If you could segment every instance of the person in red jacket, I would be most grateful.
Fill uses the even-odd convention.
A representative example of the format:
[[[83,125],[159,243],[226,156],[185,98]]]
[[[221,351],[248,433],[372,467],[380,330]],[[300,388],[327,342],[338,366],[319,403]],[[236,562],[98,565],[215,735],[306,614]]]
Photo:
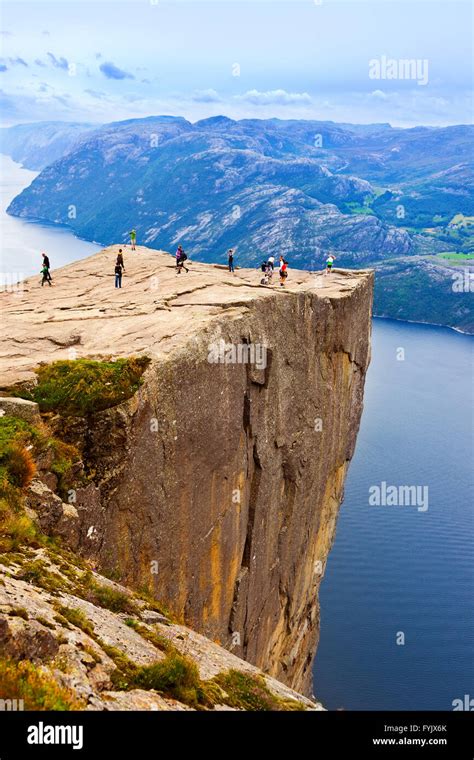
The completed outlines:
[[[280,286],[284,286],[285,285],[285,281],[288,276],[288,262],[282,257],[284,256],[280,256],[280,271],[279,269],[280,277]]]

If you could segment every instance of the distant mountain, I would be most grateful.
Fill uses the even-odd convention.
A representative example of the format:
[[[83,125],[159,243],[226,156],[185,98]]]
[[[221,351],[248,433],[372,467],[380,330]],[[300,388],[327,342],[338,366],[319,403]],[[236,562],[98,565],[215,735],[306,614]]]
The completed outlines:
[[[142,243],[170,251],[180,242],[191,257],[203,261],[223,261],[227,247],[237,248],[237,263],[255,265],[270,253],[287,255],[292,265],[309,269],[322,267],[328,251],[335,253],[340,266],[378,265],[381,285],[376,287],[376,306],[380,313],[410,319],[413,310],[401,271],[409,267],[410,256],[432,262],[438,254],[471,255],[473,244],[471,219],[474,215],[474,189],[471,151],[474,128],[467,126],[437,128],[395,129],[386,124],[354,125],[312,121],[248,120],[234,121],[221,115],[192,124],[181,117],[159,116],[113,123],[94,129],[85,125],[66,153],[45,169],[9,206],[9,214],[68,225],[78,236],[107,244],[127,240],[127,232],[134,226]],[[433,298],[417,299],[416,312],[423,311],[424,321],[455,325],[470,323],[461,305],[444,295],[452,280],[441,287],[439,277],[451,277],[444,260],[436,269],[419,263],[426,287],[433,290]],[[392,281],[404,296],[399,300],[390,285]],[[382,263],[398,259],[397,267],[382,267]],[[57,139],[58,149],[65,126],[60,124]]]
[[[41,122],[32,124],[23,124],[5,128],[0,128],[0,152],[9,155],[12,159],[21,164],[26,168],[33,170],[40,170],[63,156],[71,150],[81,136],[95,129],[98,125],[83,123],[57,122]]]

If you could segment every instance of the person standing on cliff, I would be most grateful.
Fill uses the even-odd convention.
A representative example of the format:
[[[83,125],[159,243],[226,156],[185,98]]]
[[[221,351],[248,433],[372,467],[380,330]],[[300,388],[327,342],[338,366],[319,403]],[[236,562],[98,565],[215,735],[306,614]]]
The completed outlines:
[[[117,259],[116,264],[120,264],[124,271],[125,269],[125,268],[122,250],[120,247],[117,257]]]
[[[330,254],[327,259],[326,262],[326,274],[330,274],[332,269],[333,263],[334,262],[336,258],[334,255]]]
[[[181,245],[178,245],[176,253],[176,262],[177,274],[181,274],[183,266],[187,274],[190,270],[185,266],[184,262],[187,260],[187,256],[184,251]]]
[[[40,273],[42,274],[41,286],[42,286],[47,282],[51,287],[51,277],[49,273],[49,270],[47,266],[43,265],[43,266]]]
[[[52,280],[50,272],[50,261],[48,256],[44,253],[42,253],[43,263],[43,268],[47,268],[47,279],[51,285]]]
[[[120,262],[119,264],[119,259],[117,256],[117,260],[115,266],[115,288],[121,288],[122,286],[122,280],[123,266]]]
[[[229,248],[228,253],[228,264],[229,272],[235,273],[234,272],[234,250]]]
[[[136,250],[136,231],[134,228],[128,233],[130,237],[131,250],[133,251]]]
[[[284,256],[280,256],[280,268],[279,272],[280,276],[280,286],[283,287],[288,276],[288,262],[282,257]]]

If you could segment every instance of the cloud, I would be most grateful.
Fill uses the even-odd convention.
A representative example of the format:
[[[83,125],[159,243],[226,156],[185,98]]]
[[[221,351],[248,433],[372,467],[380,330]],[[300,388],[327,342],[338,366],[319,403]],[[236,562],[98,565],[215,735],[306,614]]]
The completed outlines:
[[[99,69],[108,79],[121,80],[129,78],[130,80],[135,78],[132,74],[121,69],[111,62],[105,62],[100,65]]]
[[[63,57],[56,58],[54,54],[50,52],[46,52],[51,61],[53,67],[68,71],[67,70],[69,65],[67,59]]]
[[[253,89],[239,96],[234,96],[239,100],[248,102],[254,105],[283,105],[308,104],[312,102],[310,95],[306,92],[302,93],[289,93],[282,89],[263,92]]]
[[[8,70],[7,66],[4,64],[0,64],[0,72],[4,72]]]
[[[146,78],[145,78],[141,80],[141,82],[147,84],[151,84],[150,80]]]
[[[12,65],[21,65],[28,68],[28,64],[23,58],[19,57],[14,58],[10,57],[9,59],[8,57],[8,62]]]
[[[42,67],[46,67],[46,63],[45,63],[39,59],[35,59],[35,61],[34,61],[36,65]]]
[[[106,96],[106,93],[99,91],[91,89],[85,89],[84,92],[92,97],[97,99],[101,99]]]
[[[221,100],[217,92],[213,89],[209,89],[205,90],[196,90],[192,96],[192,101],[202,103],[207,103],[220,102]]]
[[[376,100],[386,100],[388,99],[388,95],[383,91],[379,89],[377,89],[370,93],[370,97]]]

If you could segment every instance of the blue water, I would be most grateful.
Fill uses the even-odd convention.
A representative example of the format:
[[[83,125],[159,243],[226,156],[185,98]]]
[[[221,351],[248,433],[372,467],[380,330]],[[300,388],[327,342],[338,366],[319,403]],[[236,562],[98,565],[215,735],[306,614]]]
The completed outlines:
[[[0,154],[0,285],[8,286],[40,271],[42,264],[41,252],[49,254],[52,270],[56,268],[96,253],[102,246],[75,238],[67,228],[46,224],[37,224],[30,221],[6,215],[6,209],[13,198],[32,182],[38,174],[24,168],[7,156]]]
[[[452,710],[452,700],[474,693],[473,645],[474,641],[474,609],[473,358],[474,339],[446,329],[377,319],[373,327],[373,356],[366,383],[365,406],[356,451],[347,480],[345,500],[340,513],[336,538],[321,587],[321,637],[314,668],[314,691],[328,709],[377,710]],[[390,485],[428,485],[428,509],[424,513],[415,506],[368,506],[369,488],[384,481]],[[404,633],[405,645],[396,645],[397,633]],[[399,348],[404,349],[404,362],[396,359]]]
[[[474,642],[473,479],[472,362],[474,339],[444,329],[375,319],[373,334],[373,357],[366,384],[365,409],[356,450],[346,486],[346,498],[340,514],[336,539],[321,587],[321,639],[315,664],[315,693],[329,709],[451,709],[453,699],[474,694],[472,647]],[[77,239],[66,229],[9,217],[4,211],[11,199],[33,180],[36,175],[1,155],[0,194],[1,243],[0,272],[13,281],[40,271],[42,250],[48,253],[53,269],[97,252],[100,246]],[[381,483],[429,486],[429,510],[420,513],[416,507],[369,507],[368,488]],[[405,646],[396,646],[397,632],[405,633]],[[405,350],[405,361],[396,360],[399,347]]]

